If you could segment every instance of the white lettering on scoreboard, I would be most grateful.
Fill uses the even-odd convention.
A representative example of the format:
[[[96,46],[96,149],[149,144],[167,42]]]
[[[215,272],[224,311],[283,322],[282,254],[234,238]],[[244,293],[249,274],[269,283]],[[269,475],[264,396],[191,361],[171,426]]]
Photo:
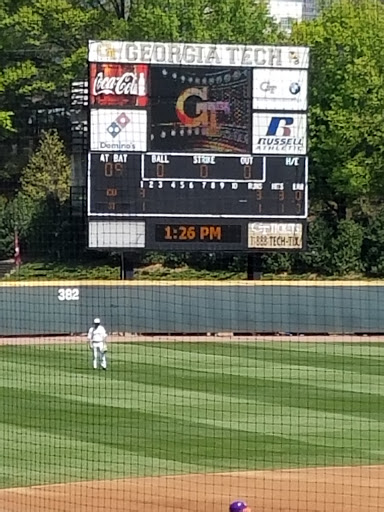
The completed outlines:
[[[136,64],[190,65],[279,68],[307,69],[309,65],[309,51],[307,47],[283,46],[228,45],[220,44],[215,45],[203,44],[144,42],[110,41],[89,41],[89,62],[112,62]]]
[[[248,248],[259,249],[301,249],[303,246],[303,225],[300,223],[282,223],[260,222],[248,223]]]

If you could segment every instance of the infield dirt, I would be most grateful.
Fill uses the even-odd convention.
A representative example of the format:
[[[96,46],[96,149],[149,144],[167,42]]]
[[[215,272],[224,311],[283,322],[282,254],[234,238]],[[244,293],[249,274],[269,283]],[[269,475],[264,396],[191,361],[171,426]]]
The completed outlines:
[[[254,512],[286,512],[290,511],[311,512],[379,512],[384,502],[384,466],[364,466],[360,467],[338,467],[229,473],[203,474],[122,479],[106,481],[97,481],[8,489],[0,491],[0,512],[137,512],[141,511],[164,512],[226,512],[230,501],[239,498],[245,499]]]

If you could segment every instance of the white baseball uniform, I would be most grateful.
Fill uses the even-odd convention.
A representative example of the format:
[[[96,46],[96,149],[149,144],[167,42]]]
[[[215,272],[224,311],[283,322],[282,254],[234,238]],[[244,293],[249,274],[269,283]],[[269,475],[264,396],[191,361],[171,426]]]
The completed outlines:
[[[105,329],[101,324],[90,328],[88,334],[88,338],[90,346],[93,350],[93,368],[97,370],[99,359],[100,361],[100,365],[103,369],[107,369],[106,350],[106,344],[107,334]]]

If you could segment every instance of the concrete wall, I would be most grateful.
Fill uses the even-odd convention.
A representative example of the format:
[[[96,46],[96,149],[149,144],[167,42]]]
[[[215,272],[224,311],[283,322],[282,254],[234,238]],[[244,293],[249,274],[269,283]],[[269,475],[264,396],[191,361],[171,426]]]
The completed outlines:
[[[277,332],[308,333],[384,333],[384,284],[357,282],[318,282],[314,284],[298,282],[236,282],[230,283],[194,282],[84,282],[0,283],[0,335],[80,333],[85,332],[96,315],[101,317],[108,331],[116,332],[120,331],[140,333],[185,333],[228,332],[260,333]]]

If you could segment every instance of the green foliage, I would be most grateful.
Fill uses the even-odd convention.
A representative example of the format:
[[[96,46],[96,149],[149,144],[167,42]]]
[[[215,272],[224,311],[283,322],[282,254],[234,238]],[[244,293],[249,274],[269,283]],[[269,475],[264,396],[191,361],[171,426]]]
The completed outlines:
[[[365,229],[365,236],[362,249],[362,260],[365,266],[365,269],[368,275],[383,277],[384,275],[384,211],[382,208],[374,218],[370,218]]]
[[[347,275],[353,273],[360,273],[363,269],[361,259],[361,255],[364,232],[362,227],[353,220],[342,220],[338,225],[334,237],[329,243],[332,253],[332,261],[333,273],[337,275]]]
[[[9,189],[8,195],[12,196],[17,189],[21,170],[25,163],[25,154],[34,147],[42,129],[56,128],[62,137],[70,134],[68,127],[69,118],[68,113],[70,85],[73,80],[86,77],[86,49],[88,38],[100,38],[105,32],[105,27],[113,24],[114,17],[110,14],[111,24],[107,15],[98,9],[87,9],[77,0],[4,0],[0,4],[0,161],[0,182]]]
[[[0,138],[5,136],[4,135],[8,132],[12,132],[14,131],[13,122],[12,124],[13,113],[9,111],[0,111]]]
[[[64,263],[44,261],[39,262],[32,262],[23,264],[16,273],[4,278],[5,281],[20,280],[110,280],[119,280],[119,266],[101,262],[94,262],[90,261],[81,263],[68,261]]]
[[[82,224],[75,224],[70,215],[68,200],[70,191],[71,169],[70,162],[65,153],[63,144],[54,130],[44,133],[39,146],[24,170],[21,180],[21,189],[13,199],[4,199],[0,204],[0,230],[2,241],[0,245],[0,257],[9,257],[13,251],[13,239],[15,228],[19,234],[23,259],[34,257],[56,258],[58,260],[78,254],[84,248],[84,228]]]
[[[129,17],[130,9],[132,2],[131,0],[83,0],[83,5],[89,7],[94,8],[98,8],[108,14],[112,12],[116,15],[117,18],[125,19]]]
[[[65,202],[69,197],[70,193],[71,175],[71,163],[65,152],[64,144],[60,139],[56,131],[53,130],[43,133],[39,146],[36,151],[31,157],[29,163],[22,173],[21,182],[21,190],[23,194],[34,200],[44,199],[49,196],[53,197],[61,203]]]
[[[288,273],[292,273],[292,267],[293,259],[291,253],[268,253],[263,256],[263,272],[275,274]]]
[[[85,241],[84,243],[85,231],[84,226],[70,216],[70,209],[68,203],[62,203],[51,194],[45,198],[35,203],[35,209],[27,231],[23,239],[23,247],[30,260],[32,258],[40,259],[41,258],[53,261],[61,261],[81,255],[84,249]]]
[[[164,267],[160,265],[156,265],[154,266],[135,270],[135,279],[144,280],[183,280],[187,281],[194,280],[232,280],[245,279],[246,275],[245,272],[239,272],[220,270],[214,270],[200,269],[200,270],[186,266],[179,268],[174,268]]]
[[[334,233],[334,222],[331,221],[322,217],[319,217],[308,224],[308,241],[307,239],[308,250],[305,252],[296,256],[296,268],[302,268],[303,272],[307,271],[319,274],[324,274],[329,275],[333,273],[332,260],[333,262],[333,252],[330,246],[330,241],[332,240]]]
[[[84,9],[78,2],[67,0],[30,0],[16,10],[9,5],[3,9],[3,15],[0,19],[0,29],[2,46],[7,58],[6,65],[0,70],[0,87],[5,91],[8,103],[18,106],[16,101],[24,100],[45,102],[52,97],[52,93],[59,95],[68,90],[70,80],[84,74],[85,68],[86,45],[88,38],[98,35],[101,31],[102,20],[106,21],[100,10],[94,9]]]
[[[268,15],[268,9],[266,3],[252,0],[148,0],[144,2],[132,2],[127,36],[133,40],[187,41],[219,43],[255,43],[277,42],[280,32],[277,26]]]
[[[11,256],[14,228],[18,227],[24,248],[30,253],[63,259],[79,243],[80,253],[84,245],[84,227],[72,221],[69,212],[70,163],[61,138],[67,134],[69,88],[72,80],[86,77],[87,39],[125,39],[250,44],[287,42],[287,38],[269,17],[266,3],[252,0],[148,0],[144,1],[98,0],[2,0],[0,7],[0,180],[2,184],[0,203],[0,257]],[[264,271],[279,274],[299,271],[325,275],[344,275],[366,271],[375,275],[384,275],[384,253],[383,215],[376,207],[384,193],[384,4],[373,0],[338,0],[329,4],[316,19],[295,25],[289,41],[295,44],[305,44],[311,47],[310,93],[310,154],[311,206],[314,219],[309,225],[308,250],[305,254],[269,254],[264,257]],[[163,263],[156,271],[159,275],[173,268],[179,272],[218,272],[220,276],[245,273],[246,255],[169,254],[147,257],[147,261]],[[27,165],[25,161],[45,126],[55,125],[56,131],[47,130]],[[42,107],[48,118],[43,123],[39,117]],[[30,133],[31,123],[37,132]]]
[[[19,193],[12,201],[0,195],[0,259],[6,259],[12,257],[14,253],[14,237],[15,229],[17,229],[20,239],[27,235],[38,204],[34,201],[21,193]]]
[[[315,20],[295,26],[291,40],[298,44],[308,44],[311,48],[310,87],[310,150],[312,158],[311,171],[313,178],[312,194],[316,199],[336,203],[339,218],[345,218],[347,208],[359,208],[359,201],[363,198],[371,199],[382,195],[384,184],[382,177],[384,169],[384,90],[383,84],[384,68],[384,4],[373,0],[358,2],[351,0],[339,0],[333,3]]]
[[[0,259],[8,259],[12,254],[13,233],[8,229],[7,222],[7,212],[8,200],[4,196],[0,196]]]
[[[31,223],[39,208],[39,203],[22,192],[19,192],[13,200],[8,202],[7,214],[8,228],[13,231],[16,227],[20,236],[27,235]]]

